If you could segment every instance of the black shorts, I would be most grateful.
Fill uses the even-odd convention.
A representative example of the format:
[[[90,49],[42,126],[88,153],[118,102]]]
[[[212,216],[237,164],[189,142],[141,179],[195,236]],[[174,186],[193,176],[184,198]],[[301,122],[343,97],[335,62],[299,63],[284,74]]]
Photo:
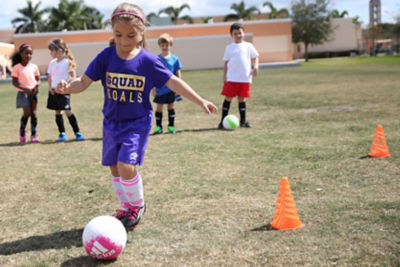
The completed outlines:
[[[49,92],[47,104],[47,108],[53,110],[71,110],[70,101],[70,95],[68,94],[58,94],[56,93],[53,95]]]
[[[154,102],[158,104],[170,104],[175,102],[175,93],[173,92],[169,92],[171,93],[163,94],[165,95],[156,96],[153,101]]]

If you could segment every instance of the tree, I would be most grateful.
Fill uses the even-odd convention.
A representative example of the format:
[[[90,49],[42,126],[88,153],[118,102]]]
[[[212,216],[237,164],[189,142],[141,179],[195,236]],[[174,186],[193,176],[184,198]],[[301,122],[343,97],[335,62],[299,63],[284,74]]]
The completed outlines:
[[[50,9],[49,23],[48,24],[47,31],[77,30],[98,29],[103,27],[102,22],[103,16],[97,9],[93,7],[89,7],[84,4],[83,0],[74,0],[70,2],[67,0],[60,0],[58,7],[54,7]]]
[[[263,7],[267,6],[271,9],[270,10],[268,17],[271,19],[282,18],[287,18],[289,17],[289,13],[288,9],[284,8],[278,10],[278,9],[274,7],[274,6],[271,2],[267,1],[268,2],[263,3]]]
[[[15,33],[31,33],[38,32],[42,31],[44,27],[44,23],[42,19],[43,14],[47,12],[47,9],[40,9],[41,1],[40,1],[35,5],[33,5],[31,0],[27,0],[27,7],[17,10],[23,16],[14,18],[11,22],[14,28],[16,28]]]
[[[259,9],[257,7],[253,6],[246,8],[244,0],[239,3],[233,3],[230,8],[236,12],[235,14],[229,14],[225,16],[224,21],[232,20],[233,19],[237,20],[238,19],[246,19],[250,20],[252,18],[252,14],[255,13],[261,14],[259,13],[261,13]]]
[[[352,22],[356,25],[361,26],[362,22],[358,20],[361,18],[358,16],[354,16],[356,17],[352,18]]]
[[[349,12],[345,10],[340,13],[337,9],[334,9],[334,10],[330,12],[330,13],[333,19],[334,18],[343,18],[349,15],[348,13]]]
[[[149,21],[150,22],[152,18],[158,18],[159,16],[160,15],[154,12],[149,13],[146,17],[147,21]]]
[[[201,17],[201,18],[204,24],[205,23],[210,23],[208,22],[214,18],[210,16],[206,17]]]
[[[189,10],[190,10],[190,6],[188,4],[184,4],[179,7],[176,8],[172,6],[166,7],[168,8],[162,9],[159,11],[159,15],[160,14],[164,13],[168,15],[175,24],[177,24],[179,19],[189,21],[189,23],[193,23],[193,19],[188,15],[187,15],[180,17],[181,12],[186,8]]]
[[[329,3],[328,0],[316,0],[308,3],[304,0],[294,1],[291,8],[292,14],[291,16],[292,20],[292,36],[293,42],[298,43],[303,42],[305,46],[305,60],[308,61],[308,45],[314,45],[321,44],[330,39],[334,29],[332,25],[331,17],[328,8]]]

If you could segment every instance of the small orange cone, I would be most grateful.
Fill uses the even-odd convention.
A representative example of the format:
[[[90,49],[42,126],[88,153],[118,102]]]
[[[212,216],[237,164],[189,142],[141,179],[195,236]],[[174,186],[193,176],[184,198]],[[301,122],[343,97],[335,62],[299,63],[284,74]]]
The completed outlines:
[[[297,211],[295,203],[290,186],[288,178],[284,177],[281,180],[279,193],[277,202],[276,207],[275,215],[272,222],[270,224],[272,228],[279,230],[284,230],[295,229],[300,228],[304,226],[301,222],[299,217]]]
[[[371,148],[369,155],[371,157],[386,157],[390,156],[390,155],[387,144],[382,125],[378,125],[376,129],[375,136],[374,136]]]

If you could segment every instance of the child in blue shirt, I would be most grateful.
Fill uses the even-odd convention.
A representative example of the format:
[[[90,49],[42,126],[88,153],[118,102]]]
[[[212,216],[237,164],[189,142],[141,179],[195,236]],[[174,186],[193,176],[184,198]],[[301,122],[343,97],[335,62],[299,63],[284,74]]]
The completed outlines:
[[[175,115],[174,102],[180,100],[180,96],[175,94],[171,89],[164,85],[163,87],[154,89],[153,94],[155,93],[154,103],[157,103],[156,112],[155,110],[156,127],[153,134],[160,134],[163,132],[162,123],[163,105],[167,103],[168,115],[168,132],[174,134],[175,134],[175,126],[174,128]],[[158,40],[158,44],[161,50],[161,54],[158,55],[158,57],[165,67],[170,70],[173,74],[179,78],[181,78],[181,70],[182,66],[178,57],[170,52],[171,48],[173,44],[173,39],[169,34],[165,33],[160,36]]]

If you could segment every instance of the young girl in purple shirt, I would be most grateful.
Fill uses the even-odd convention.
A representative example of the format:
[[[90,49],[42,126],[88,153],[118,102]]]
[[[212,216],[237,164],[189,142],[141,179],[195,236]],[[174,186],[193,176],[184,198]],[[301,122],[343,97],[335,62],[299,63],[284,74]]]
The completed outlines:
[[[93,81],[101,80],[104,90],[105,99],[103,109],[104,118],[103,123],[103,144],[102,165],[110,167],[113,178],[112,183],[121,205],[122,209],[118,209],[115,215],[124,225],[127,230],[132,230],[139,222],[145,210],[142,178],[138,172],[136,165],[142,165],[152,123],[152,106],[150,100],[150,94],[153,87],[161,87],[165,85],[178,94],[183,96],[202,107],[207,114],[216,113],[217,109],[214,104],[202,98],[186,83],[172,74],[169,70],[165,68],[158,58],[145,49],[145,40],[144,36],[146,21],[146,17],[142,9],[136,5],[128,3],[122,3],[116,7],[112,15],[111,19],[115,44],[101,51],[90,64],[82,76],[70,82],[61,81],[57,89],[58,93],[68,94],[81,92],[90,86]]]

